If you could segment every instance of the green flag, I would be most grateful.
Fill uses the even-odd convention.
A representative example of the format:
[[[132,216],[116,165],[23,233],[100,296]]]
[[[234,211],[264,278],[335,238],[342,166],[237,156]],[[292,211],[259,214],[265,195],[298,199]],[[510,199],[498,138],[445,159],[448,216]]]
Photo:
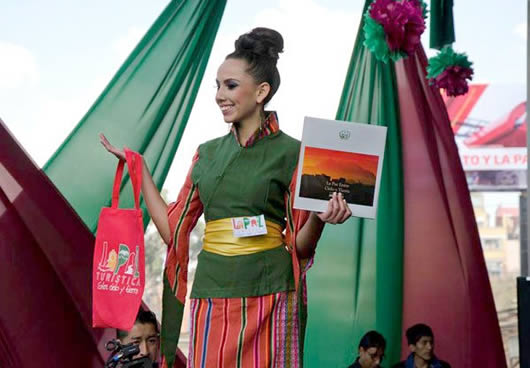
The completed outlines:
[[[443,46],[452,44],[455,40],[455,36],[453,14],[453,0],[431,0],[430,7],[430,47],[439,50],[443,48]]]
[[[225,6],[226,1],[174,0],[168,5],[124,63],[91,108],[43,168],[46,173],[72,206],[92,232],[95,232],[100,209],[110,204],[112,184],[117,160],[99,145],[98,133],[103,132],[116,147],[126,146],[143,154],[151,170],[155,184],[161,188],[175,154],[187,122],[203,76]],[[127,179],[122,184],[121,207],[132,207],[134,202],[130,183]],[[144,205],[144,223],[149,221]]]
[[[402,307],[403,243],[403,213],[400,129],[394,66],[392,62],[385,64],[377,60],[363,45],[362,19],[348,70],[336,119],[384,126],[388,127],[386,147],[381,181],[377,215],[376,220],[353,218],[342,225],[335,226],[327,225],[318,246],[314,265],[308,275],[308,320],[305,350],[305,367],[347,367],[356,356],[358,342],[365,332],[374,329],[383,334],[388,341],[393,341],[387,347],[385,360],[398,361],[400,350]]]

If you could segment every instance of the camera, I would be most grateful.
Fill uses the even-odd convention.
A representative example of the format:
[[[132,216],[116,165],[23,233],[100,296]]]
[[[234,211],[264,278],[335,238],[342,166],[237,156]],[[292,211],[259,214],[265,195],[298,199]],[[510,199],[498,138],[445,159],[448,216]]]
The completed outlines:
[[[133,359],[140,351],[138,345],[132,343],[128,344],[121,344],[119,340],[114,339],[106,343],[105,347],[107,350],[112,352],[105,365],[105,368],[157,368],[158,364],[154,362],[148,357],[144,357]]]

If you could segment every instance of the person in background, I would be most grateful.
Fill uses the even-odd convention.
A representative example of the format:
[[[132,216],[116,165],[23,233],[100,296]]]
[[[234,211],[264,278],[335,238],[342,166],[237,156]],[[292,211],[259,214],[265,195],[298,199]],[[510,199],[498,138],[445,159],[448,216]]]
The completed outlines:
[[[375,368],[380,367],[381,362],[383,361],[386,344],[386,340],[381,334],[373,330],[366,333],[360,340],[358,348],[358,356],[354,362],[347,368]]]
[[[407,329],[406,334],[408,345],[411,352],[407,359],[393,366],[393,368],[448,368],[452,367],[448,363],[437,358],[434,353],[434,337],[432,329],[426,324],[419,323],[414,325]]]
[[[137,315],[134,325],[130,331],[117,330],[117,337],[123,345],[131,343],[138,345],[140,350],[139,354],[133,357],[135,359],[147,357],[155,364],[159,361],[160,341],[160,336],[158,324],[156,316],[153,312],[140,309]]]

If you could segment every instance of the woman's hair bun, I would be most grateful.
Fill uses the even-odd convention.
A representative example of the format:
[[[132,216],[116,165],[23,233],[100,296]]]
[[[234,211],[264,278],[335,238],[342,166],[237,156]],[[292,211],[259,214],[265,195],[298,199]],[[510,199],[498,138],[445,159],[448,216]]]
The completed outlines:
[[[251,31],[240,36],[235,42],[235,51],[225,57],[228,59],[241,59],[247,62],[247,67],[246,72],[250,74],[258,84],[264,82],[270,83],[270,91],[264,100],[264,104],[267,104],[279,88],[280,82],[280,76],[276,65],[279,57],[279,53],[283,52],[283,37],[276,31],[268,28],[261,27],[255,28]]]
[[[279,56],[279,53],[283,52],[283,38],[279,32],[268,28],[259,27],[254,29],[250,32],[242,35],[235,41],[235,51],[240,53],[245,52],[251,53],[259,56],[263,56],[278,60]]]

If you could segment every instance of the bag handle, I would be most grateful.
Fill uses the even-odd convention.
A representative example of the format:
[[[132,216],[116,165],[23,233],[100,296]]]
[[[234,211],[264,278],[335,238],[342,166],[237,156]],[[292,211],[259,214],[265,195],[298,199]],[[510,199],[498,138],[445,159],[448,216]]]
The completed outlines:
[[[124,149],[126,161],[133,188],[133,194],[136,209],[139,209],[139,202],[142,180],[142,167],[143,163],[141,155],[127,148]],[[123,160],[119,160],[114,180],[112,196],[112,208],[117,208],[119,202],[120,186],[122,179],[125,162]]]

